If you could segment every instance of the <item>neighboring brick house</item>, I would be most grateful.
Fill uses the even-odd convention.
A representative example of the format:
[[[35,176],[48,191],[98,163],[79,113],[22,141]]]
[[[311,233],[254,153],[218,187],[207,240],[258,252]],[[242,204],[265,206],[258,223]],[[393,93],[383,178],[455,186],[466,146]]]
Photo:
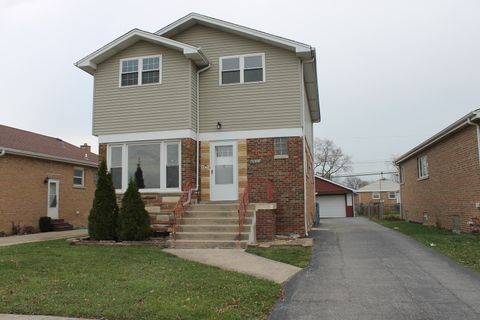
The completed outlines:
[[[49,216],[53,219],[61,219],[75,227],[87,226],[87,218],[92,204],[95,187],[94,179],[96,175],[98,159],[97,155],[91,152],[88,145],[77,147],[59,139],[38,134],[6,126],[0,124],[0,232],[11,233],[13,224],[37,229],[40,216]],[[58,227],[70,227],[65,224],[59,224]]]
[[[99,137],[100,158],[106,159],[119,194],[124,193],[128,180],[139,165],[143,169],[146,185],[141,191],[148,205],[160,205],[178,195],[186,184],[192,185],[200,202],[240,202],[245,190],[249,190],[250,202],[267,202],[265,188],[272,182],[275,206],[274,219],[270,215],[267,221],[274,221],[268,230],[283,234],[296,233],[304,236],[312,225],[314,205],[313,144],[313,123],[320,121],[315,49],[308,45],[224,21],[192,13],[153,33],[134,29],[77,62],[79,68],[94,76],[93,134]],[[257,224],[266,227],[262,217],[257,215]]]
[[[400,197],[399,195],[400,187],[399,183],[390,180],[384,179],[380,179],[356,190],[355,203],[359,205],[365,205],[377,203],[382,203],[387,206],[394,206],[400,203]]]
[[[466,232],[470,231],[469,223],[474,219],[480,219],[480,194],[479,135],[480,108],[468,114],[414,148],[398,158],[396,162],[400,170],[402,209],[403,216],[406,220],[424,223],[451,230]]]

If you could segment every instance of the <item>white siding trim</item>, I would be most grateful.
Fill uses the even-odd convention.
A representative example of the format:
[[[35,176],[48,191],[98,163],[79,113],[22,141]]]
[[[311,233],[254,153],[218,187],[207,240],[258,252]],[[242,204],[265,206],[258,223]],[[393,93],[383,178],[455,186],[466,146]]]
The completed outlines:
[[[194,131],[189,129],[183,130],[176,130],[164,131],[150,132],[128,133],[120,134],[102,135],[98,136],[99,143],[104,143],[127,142],[137,141],[156,140],[164,140],[173,139],[190,138],[195,139],[196,135]]]
[[[240,139],[267,138],[282,137],[290,137],[294,136],[301,137],[303,136],[303,132],[302,128],[286,128],[282,129],[255,130],[237,131],[215,132],[199,133],[199,141],[231,140]]]

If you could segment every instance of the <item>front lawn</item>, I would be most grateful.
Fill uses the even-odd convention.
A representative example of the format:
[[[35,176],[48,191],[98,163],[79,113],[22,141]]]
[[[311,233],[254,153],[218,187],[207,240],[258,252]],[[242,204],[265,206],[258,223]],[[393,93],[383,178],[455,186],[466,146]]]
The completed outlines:
[[[278,261],[293,265],[298,267],[303,268],[309,265],[312,251],[312,247],[292,246],[273,246],[268,248],[256,247],[248,247],[246,252],[261,256],[269,259]]]
[[[63,240],[51,241],[0,248],[0,313],[37,314],[92,318],[123,319],[266,319],[281,292],[281,286],[269,281],[192,262],[186,261],[165,253],[155,247],[110,247],[70,246]]]
[[[397,230],[438,251],[466,266],[480,273],[480,236],[472,234],[456,234],[450,231],[442,230],[429,226],[402,221],[376,221],[379,223],[389,228],[399,228]]]

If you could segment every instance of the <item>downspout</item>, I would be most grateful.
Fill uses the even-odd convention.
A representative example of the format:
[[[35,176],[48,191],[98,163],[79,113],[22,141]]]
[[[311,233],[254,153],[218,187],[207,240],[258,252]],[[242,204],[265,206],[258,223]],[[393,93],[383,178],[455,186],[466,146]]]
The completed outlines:
[[[307,207],[307,193],[306,170],[307,160],[305,131],[305,107],[304,102],[305,104],[304,89],[304,75],[303,71],[305,63],[311,63],[315,61],[315,58],[309,60],[301,62],[301,66],[300,70],[301,76],[301,88],[300,86],[301,92],[301,105],[302,113],[301,111],[302,119],[302,125],[303,157],[303,165],[304,187],[304,218],[305,236],[308,236],[308,230]]]
[[[197,115],[196,132],[196,186],[194,190],[195,192],[199,191],[199,181],[200,169],[199,156],[200,158],[199,145],[200,123],[200,96],[199,92],[200,88],[200,73],[201,73],[207,70],[211,67],[211,66],[210,62],[207,66],[197,71],[196,76],[196,111]]]
[[[477,141],[477,148],[479,159],[479,164],[480,162],[480,125],[477,123],[472,122],[470,118],[468,118],[467,121],[468,124],[474,126],[476,126],[477,130],[476,129]],[[476,114],[475,118],[473,119],[478,118],[478,114]]]

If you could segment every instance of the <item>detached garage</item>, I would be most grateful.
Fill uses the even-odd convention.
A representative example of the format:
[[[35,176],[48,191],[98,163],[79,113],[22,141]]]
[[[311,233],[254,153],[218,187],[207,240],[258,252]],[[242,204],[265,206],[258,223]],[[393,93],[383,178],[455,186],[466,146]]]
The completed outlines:
[[[353,198],[354,190],[342,185],[322,177],[315,177],[316,205],[320,218],[336,218],[353,217],[354,213],[353,204]]]

